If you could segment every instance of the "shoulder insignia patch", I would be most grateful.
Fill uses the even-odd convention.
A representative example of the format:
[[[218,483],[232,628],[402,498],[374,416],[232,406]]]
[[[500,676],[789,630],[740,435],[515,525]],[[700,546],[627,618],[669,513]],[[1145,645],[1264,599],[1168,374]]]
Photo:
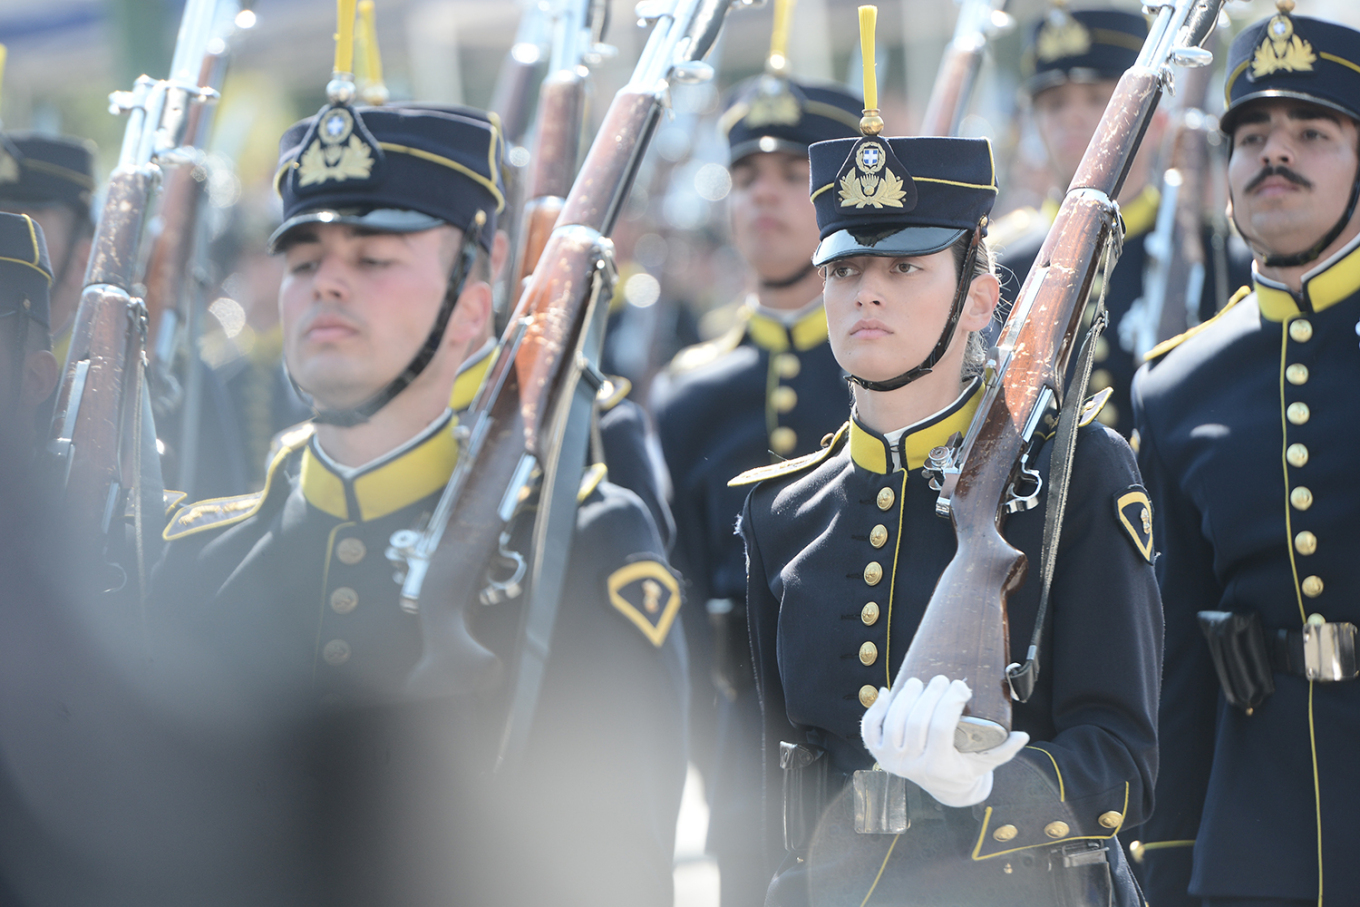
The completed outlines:
[[[172,541],[204,530],[226,526],[242,521],[257,511],[263,503],[265,493],[260,491],[244,495],[203,501],[181,509],[170,522],[163,534],[165,541]]]
[[[1207,320],[1174,337],[1170,338],[1155,346],[1144,355],[1144,362],[1151,362],[1161,357],[1189,338],[1204,330],[1232,308],[1239,302],[1251,294],[1252,289],[1250,285],[1239,288],[1233,295],[1228,303],[1213,316]]]
[[[1085,427],[1095,420],[1113,394],[1113,388],[1107,387],[1089,397],[1083,402],[1079,418],[1079,426]]]
[[[662,646],[681,606],[681,595],[677,580],[666,566],[654,560],[641,560],[626,565],[610,574],[606,582],[610,604],[635,625],[656,648]]]
[[[1123,527],[1136,550],[1148,563],[1152,563],[1154,556],[1152,515],[1151,504],[1146,491],[1142,486],[1133,485],[1115,496],[1115,509],[1118,522]]]
[[[631,392],[632,384],[626,377],[609,375],[597,393],[596,402],[600,412],[607,412],[613,409]]]
[[[742,318],[724,334],[712,340],[685,348],[675,355],[667,369],[673,375],[690,371],[708,364],[735,350],[741,343],[746,331],[746,319]]]
[[[806,455],[782,462],[748,470],[728,481],[727,486],[732,487],[754,484],[769,479],[792,475],[816,465],[833,454],[848,435],[849,421],[834,434],[823,439],[824,445],[822,449]]]

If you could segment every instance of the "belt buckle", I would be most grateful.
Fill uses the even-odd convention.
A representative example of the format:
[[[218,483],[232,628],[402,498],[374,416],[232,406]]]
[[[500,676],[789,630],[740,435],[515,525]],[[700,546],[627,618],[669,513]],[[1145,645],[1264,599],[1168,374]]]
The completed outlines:
[[[1357,667],[1355,654],[1356,626],[1352,623],[1316,621],[1311,616],[1302,631],[1305,678],[1311,681],[1330,682],[1354,679],[1360,671]]]
[[[900,834],[906,831],[911,825],[907,802],[907,779],[879,769],[854,771],[852,778],[855,830],[858,834]]]

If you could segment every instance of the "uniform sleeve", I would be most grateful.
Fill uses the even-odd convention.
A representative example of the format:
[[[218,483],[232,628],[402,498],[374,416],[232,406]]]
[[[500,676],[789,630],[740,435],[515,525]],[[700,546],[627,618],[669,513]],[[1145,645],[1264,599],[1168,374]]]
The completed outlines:
[[[778,665],[777,638],[779,603],[769,586],[758,539],[758,526],[753,516],[752,502],[758,492],[759,488],[748,497],[743,510],[740,526],[747,553],[747,612],[755,679],[763,716],[762,755],[764,786],[764,832],[766,856],[770,875],[785,855],[783,836],[782,770],[779,764],[779,745],[781,741],[795,742],[801,739],[788,719]]]
[[[1135,411],[1140,439],[1139,460],[1154,506],[1154,530],[1158,547],[1157,575],[1162,591],[1166,623],[1166,655],[1159,729],[1162,768],[1157,783],[1157,809],[1143,831],[1145,878],[1149,900],[1160,906],[1199,904],[1187,895],[1193,842],[1197,834],[1213,756],[1213,739],[1218,703],[1218,683],[1209,653],[1197,620],[1197,611],[1215,608],[1223,593],[1212,570],[1213,552],[1202,532],[1203,518],[1164,460],[1156,427],[1143,405],[1141,377],[1135,385]]]
[[[644,503],[656,526],[665,549],[669,551],[675,537],[675,522],[666,501],[664,470],[659,449],[648,416],[636,403],[626,399],[600,415],[599,426],[610,481],[635,493]]]
[[[1051,596],[1047,648],[1041,654],[1041,675],[1047,672],[1050,696],[1046,715],[1028,715],[1017,707],[1016,728],[1031,730],[1031,744],[1014,760],[999,769],[988,805],[994,808],[978,845],[983,858],[1027,846],[1050,844],[1055,837],[1103,839],[1148,819],[1157,769],[1156,715],[1161,661],[1162,616],[1153,568],[1141,542],[1145,502],[1132,452],[1119,436],[1100,426],[1091,426],[1080,434]],[[1031,552],[1028,582],[1039,582],[1038,551]],[[1017,836],[999,839],[992,831],[1004,823],[1019,829]],[[1049,721],[1049,731],[1025,727],[1026,721]],[[1066,835],[1047,831],[1056,820],[1069,827]],[[1044,707],[1037,694],[1027,710]],[[1121,509],[1133,519],[1130,527],[1121,518]]]

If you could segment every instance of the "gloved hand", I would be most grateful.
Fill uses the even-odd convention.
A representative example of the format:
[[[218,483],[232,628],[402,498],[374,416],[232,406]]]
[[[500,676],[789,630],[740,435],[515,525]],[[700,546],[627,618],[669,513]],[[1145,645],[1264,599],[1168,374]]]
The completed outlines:
[[[881,689],[878,698],[863,716],[861,730],[865,745],[884,770],[914,782],[945,806],[965,808],[988,798],[993,784],[993,770],[1013,758],[1030,740],[1026,732],[1012,732],[1001,745],[978,753],[960,753],[954,746],[955,728],[972,693],[966,683],[939,675],[927,685],[912,677],[898,690]]]

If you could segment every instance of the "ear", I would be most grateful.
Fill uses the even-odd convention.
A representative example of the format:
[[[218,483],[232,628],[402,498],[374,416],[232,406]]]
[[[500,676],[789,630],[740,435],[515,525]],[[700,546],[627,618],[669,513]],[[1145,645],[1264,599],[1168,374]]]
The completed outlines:
[[[20,405],[27,409],[35,408],[46,400],[51,395],[57,384],[60,368],[53,354],[47,350],[37,350],[27,354],[25,358],[20,393]]]
[[[999,300],[1000,286],[998,278],[991,274],[984,274],[973,278],[960,319],[960,327],[967,331],[982,331],[989,324]]]
[[[491,318],[493,297],[490,285],[484,281],[476,280],[469,280],[456,302],[445,336],[445,343],[465,350],[469,343],[485,336]]]
[[[65,276],[65,281],[79,287],[83,287],[86,272],[92,249],[93,236],[84,234],[75,244]]]

